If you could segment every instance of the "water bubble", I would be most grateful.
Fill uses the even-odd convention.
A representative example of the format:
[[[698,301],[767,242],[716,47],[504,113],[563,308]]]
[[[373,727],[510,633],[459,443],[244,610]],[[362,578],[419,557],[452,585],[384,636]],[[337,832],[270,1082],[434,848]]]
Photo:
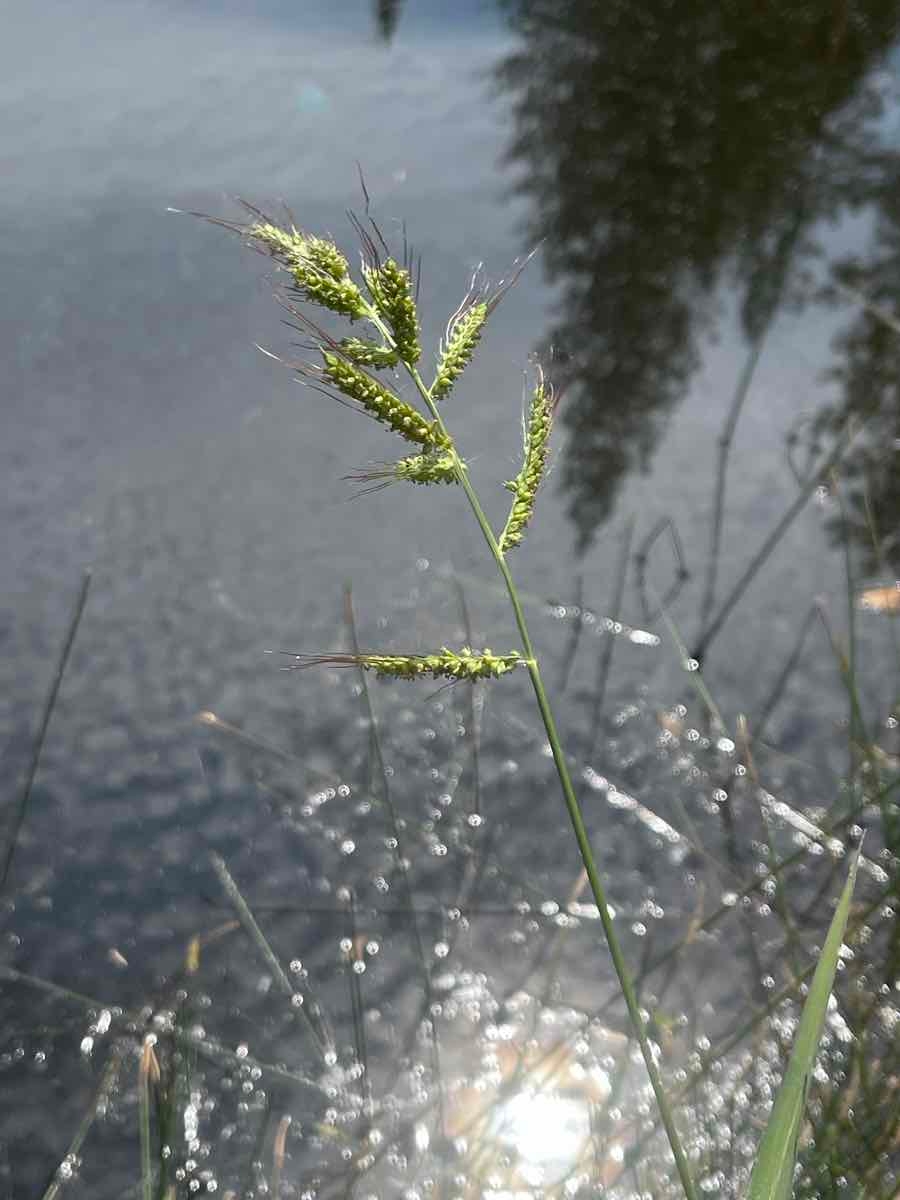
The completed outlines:
[[[356,843],[350,838],[343,840],[340,846],[341,853],[347,856],[352,855],[356,849]]]
[[[735,744],[733,740],[724,736],[717,739],[716,746],[721,753],[729,755],[734,753],[735,749]]]
[[[474,813],[470,813],[466,819],[468,825],[473,828],[478,828],[482,826],[483,822],[483,818],[480,814]]]
[[[450,951],[449,945],[445,941],[440,941],[435,944],[434,949],[435,957],[442,959],[447,957]]]
[[[352,967],[353,972],[358,975],[365,973],[366,969],[366,964],[362,959],[358,959],[353,962]]]

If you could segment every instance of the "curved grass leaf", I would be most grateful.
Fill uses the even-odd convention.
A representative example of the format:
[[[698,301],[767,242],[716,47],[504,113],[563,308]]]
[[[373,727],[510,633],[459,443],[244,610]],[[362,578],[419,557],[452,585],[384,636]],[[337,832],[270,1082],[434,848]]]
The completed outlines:
[[[803,1011],[788,1066],[763,1135],[750,1181],[749,1200],[790,1200],[800,1130],[811,1076],[815,1063],[849,912],[859,858],[858,849],[851,861],[848,877],[828,932]]]

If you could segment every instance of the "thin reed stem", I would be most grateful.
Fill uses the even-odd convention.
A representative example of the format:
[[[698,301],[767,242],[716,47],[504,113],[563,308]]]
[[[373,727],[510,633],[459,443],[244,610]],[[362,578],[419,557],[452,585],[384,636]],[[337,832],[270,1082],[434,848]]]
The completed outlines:
[[[814,470],[795,499],[765,539],[700,637],[691,656],[701,662],[712,643],[719,633],[746,590],[809,500],[815,490],[838,463],[848,448],[856,431],[848,425],[843,430],[831,452],[819,468]]]
[[[213,852],[210,856],[210,862],[236,912],[239,921],[271,971],[282,990],[293,1003],[297,990],[292,983],[261,929],[221,856]],[[332,1038],[326,1033],[320,1031],[305,1003],[300,1003],[299,1012],[324,1060],[333,1052]]]
[[[123,1044],[112,1049],[95,1093],[75,1132],[60,1165],[54,1170],[53,1177],[42,1194],[41,1200],[58,1200],[65,1190],[67,1177],[60,1169],[63,1163],[70,1162],[78,1158],[84,1143],[99,1114],[101,1106],[106,1103],[113,1092],[121,1069],[124,1055]]]
[[[739,377],[728,415],[718,442],[718,453],[711,534],[703,596],[701,604],[700,632],[701,636],[710,621],[715,600],[724,516],[728,466],[736,428],[762,353],[768,321],[762,333],[756,338]]]
[[[414,364],[403,363],[441,433],[447,437],[454,460],[457,477],[504,583],[522,643],[522,651],[559,779],[567,811],[600,918],[607,944],[675,1162],[680,1181],[687,1200],[698,1200],[688,1162],[654,1055],[637,996],[613,922],[580,805],[578,801],[517,590],[506,560],[431,394]]]
[[[153,1058],[153,1041],[149,1035],[145,1040],[139,1065],[139,1114],[141,1169],[141,1192],[142,1200],[153,1200],[153,1175],[151,1151],[151,1139],[150,1092]]]
[[[56,704],[60,688],[85,608],[92,577],[90,571],[85,571],[44,706],[38,730],[34,741],[24,784],[12,822],[0,876],[0,893],[4,892],[28,808],[51,717]]]
[[[611,628],[607,633],[603,649],[598,662],[597,681],[594,697],[589,747],[591,758],[595,754],[600,734],[600,724],[609,676],[617,637]],[[634,516],[627,519],[623,533],[617,567],[609,617],[614,623],[620,619],[635,524]]]

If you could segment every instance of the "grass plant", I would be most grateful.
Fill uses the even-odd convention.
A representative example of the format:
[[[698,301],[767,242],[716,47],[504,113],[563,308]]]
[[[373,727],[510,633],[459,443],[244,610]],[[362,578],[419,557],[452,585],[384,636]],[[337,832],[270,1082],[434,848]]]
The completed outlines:
[[[503,529],[494,529],[468,474],[466,462],[445,418],[444,405],[472,358],[492,311],[508,284],[489,297],[473,285],[449,321],[430,383],[423,375],[415,264],[405,246],[401,263],[392,255],[376,222],[352,218],[362,244],[361,282],[354,281],[347,259],[332,241],[299,230],[292,218],[282,224],[247,204],[248,222],[214,221],[238,233],[250,245],[273,258],[288,284],[280,299],[298,327],[311,337],[310,350],[322,361],[291,364],[298,375],[337,400],[362,411],[418,450],[371,475],[354,477],[381,486],[394,481],[460,487],[503,585],[522,647],[496,655],[490,648],[450,650],[445,645],[427,654],[386,654],[355,645],[351,653],[297,653],[291,666],[354,666],[382,677],[409,680],[427,677],[472,683],[496,679],[520,667],[527,672],[556,769],[559,786],[635,1039],[641,1054],[685,1198],[697,1200],[698,1193],[636,988],[610,911],[607,898],[509,560],[510,553],[521,545],[534,515],[538,494],[546,472],[555,408],[553,385],[538,368],[523,428],[522,466],[505,485],[513,497]],[[781,1200],[789,1196],[806,1093],[848,914],[855,875],[854,864],[818,966],[799,1031],[795,1053],[763,1142],[751,1183],[752,1200]],[[811,478],[748,569],[751,578],[825,473],[835,465],[843,448],[840,442],[828,460]],[[707,582],[703,629],[695,657],[700,658],[747,584],[743,578],[713,617],[714,577]],[[367,336],[333,337],[297,305],[298,300],[365,327]],[[400,396],[395,375],[405,376],[417,400],[414,404]],[[713,562],[717,558],[721,503],[715,532]],[[387,382],[375,372],[393,371]],[[609,663],[602,666],[604,685]]]
[[[711,565],[703,586],[699,639],[692,654],[671,610],[689,574],[675,522],[665,517],[638,543],[633,520],[624,525],[604,621],[586,606],[582,576],[575,604],[536,597],[517,586],[512,570],[539,512],[557,400],[552,381],[537,368],[524,418],[521,467],[504,485],[511,498],[503,525],[490,523],[451,427],[458,387],[490,327],[490,317],[524,264],[492,292],[474,279],[446,326],[431,373],[425,370],[416,260],[407,247],[394,257],[373,220],[353,218],[364,256],[358,278],[336,244],[248,206],[246,222],[215,221],[273,260],[285,285],[277,296],[304,337],[309,359],[291,365],[301,380],[401,438],[400,458],[348,477],[368,490],[397,486],[457,488],[465,498],[497,576],[477,586],[506,598],[518,632],[518,647],[478,646],[461,580],[455,573],[460,647],[429,617],[430,652],[389,653],[361,645],[349,587],[343,604],[348,649],[326,654],[304,646],[284,660],[286,671],[331,666],[352,675],[369,744],[359,749],[353,804],[372,813],[383,833],[384,907],[359,894],[352,870],[337,880],[332,902],[260,901],[238,881],[248,877],[240,849],[208,854],[216,915],[185,944],[179,967],[141,1008],[127,1007],[0,965],[0,980],[96,1021],[102,1011],[109,1043],[97,1041],[98,1085],[43,1195],[59,1200],[78,1171],[83,1146],[118,1090],[131,1114],[132,1197],[178,1200],[202,1186],[196,1134],[206,1071],[227,1082],[215,1101],[261,1092],[258,1106],[246,1105],[245,1155],[229,1178],[229,1195],[332,1198],[399,1194],[400,1168],[424,1145],[432,1200],[470,1200],[526,1186],[508,1139],[523,1095],[536,1107],[584,1080],[588,1039],[602,1029],[609,1086],[588,1079],[589,1129],[578,1129],[566,1171],[537,1194],[556,1198],[609,1188],[614,1198],[729,1195],[775,1200],[844,1200],[850,1176],[871,1200],[889,1200],[900,1141],[900,1104],[883,1107],[900,1074],[889,996],[900,969],[897,764],[880,746],[864,700],[855,564],[846,559],[847,634],[820,604],[813,604],[755,717],[727,719],[700,660],[815,488],[830,485],[847,436],[799,481],[796,499],[715,611],[728,453],[756,360],[744,370],[721,448],[714,499]],[[684,790],[666,797],[665,818],[597,775],[595,757],[612,719],[605,709],[616,633],[635,634],[623,621],[631,565],[647,619],[662,636],[636,631],[685,666],[698,729],[686,729],[687,705],[658,715],[663,744],[684,760],[705,743],[717,817],[704,829]],[[562,904],[551,903],[541,880],[509,867],[502,824],[482,814],[496,781],[480,751],[481,725],[494,688],[527,675],[582,866],[562,881]],[[425,688],[438,707],[453,684],[444,717],[466,735],[441,786],[460,793],[459,877],[450,904],[415,884],[423,842],[394,775],[370,686],[372,677]],[[765,737],[804,653],[817,636],[844,688],[849,771],[843,803],[820,815],[767,793],[762,782],[775,754]],[[699,887],[679,935],[648,919],[641,932],[612,912],[587,829],[576,779],[631,814],[719,889],[710,900]],[[483,1004],[495,1028],[515,1029],[514,1041],[491,1043],[486,1064],[459,1057],[441,1009],[457,1003],[438,981],[457,958],[468,919],[512,912],[480,904],[491,879],[512,890],[534,921],[532,947]],[[735,922],[750,971],[749,1010],[715,1033],[680,997],[678,968],[717,937],[728,919]],[[573,737],[564,750],[530,629],[552,610],[572,621],[557,692],[578,676],[585,641],[604,626],[580,744]],[[306,765],[300,755],[204,711],[197,723],[252,765],[253,786],[273,805],[285,804],[285,777],[333,794],[344,778]],[[272,994],[260,1023],[235,1000],[226,1031],[208,1032],[201,973],[222,978],[241,954],[260,969]],[[391,983],[369,968],[369,948],[387,929],[397,931],[398,974],[415,995],[388,1043],[370,1011],[390,1005]],[[575,919],[588,911],[601,924],[617,981],[606,994],[577,1001],[566,989],[573,963],[584,973],[593,926]],[[85,581],[48,700],[16,829],[20,829],[44,737],[88,589]],[[661,597],[646,581],[647,555],[659,540],[671,541],[676,581]],[[314,959],[314,944],[283,928],[300,914],[309,919],[333,957]],[[864,820],[879,821],[865,856],[845,854]],[[558,1019],[563,997],[568,1024],[546,1034],[544,1018]],[[866,877],[866,900],[852,904],[856,872]],[[844,977],[839,1010],[830,996],[837,971]],[[794,891],[790,885],[818,861],[817,874]],[[830,926],[823,906],[841,892]],[[528,726],[506,715],[517,738]],[[777,1097],[775,1083],[793,1046]],[[322,823],[312,836],[338,834]]]

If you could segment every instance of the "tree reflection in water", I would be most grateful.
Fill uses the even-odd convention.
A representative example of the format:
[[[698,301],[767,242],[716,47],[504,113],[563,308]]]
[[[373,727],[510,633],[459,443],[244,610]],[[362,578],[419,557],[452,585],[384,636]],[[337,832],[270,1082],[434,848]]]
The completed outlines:
[[[883,243],[898,155],[879,140],[884,103],[875,71],[896,38],[900,5],[894,0],[849,0],[826,5],[729,2],[713,5],[697,0],[634,5],[618,0],[503,0],[520,45],[497,68],[498,85],[512,93],[515,128],[508,159],[522,169],[518,189],[532,201],[531,239],[544,238],[548,273],[561,287],[561,315],[547,340],[568,353],[564,372],[572,384],[561,416],[569,432],[563,479],[582,551],[609,515],[626,471],[647,466],[668,414],[685,393],[698,361],[699,337],[713,320],[713,287],[728,277],[736,286],[744,330],[753,350],[779,306],[812,300],[815,261],[826,253],[817,240],[822,223],[869,204],[880,208]],[[862,401],[862,349],[853,334],[840,346],[848,406]],[[877,485],[883,533],[899,524],[895,485],[893,516],[887,511],[888,487]],[[858,326],[890,347],[889,333],[873,334],[869,315]]]

